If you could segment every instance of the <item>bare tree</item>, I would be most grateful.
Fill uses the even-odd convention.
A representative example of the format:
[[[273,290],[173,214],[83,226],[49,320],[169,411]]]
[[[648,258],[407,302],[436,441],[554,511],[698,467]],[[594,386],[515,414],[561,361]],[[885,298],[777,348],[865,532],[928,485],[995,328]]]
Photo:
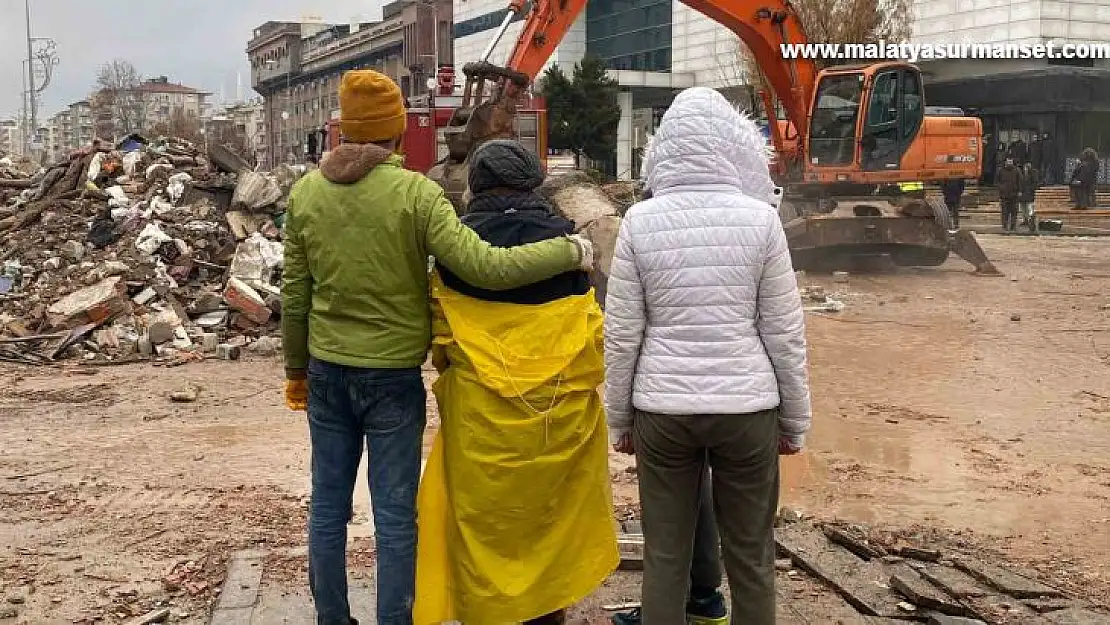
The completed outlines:
[[[200,122],[196,115],[188,112],[182,107],[175,107],[166,121],[157,123],[153,127],[154,132],[162,136],[179,138],[196,143],[203,143],[204,139]]]
[[[809,43],[820,44],[875,43],[881,41],[888,43],[899,43],[908,39],[911,33],[912,15],[912,0],[792,0],[792,4],[801,19]],[[742,42],[738,42],[735,74],[759,91],[768,88],[764,75],[748,49]],[[840,62],[852,62],[848,60],[815,59],[819,67],[824,67]]]
[[[801,19],[811,43],[823,44],[874,43],[881,41],[895,43],[906,40],[911,33],[912,11],[910,0],[795,0],[793,4]]]
[[[104,126],[110,125],[111,129],[110,134],[114,136],[124,135],[131,132],[141,132],[146,130],[148,105],[147,99],[141,89],[143,78],[129,61],[117,59],[102,65],[98,72],[96,82],[96,91],[93,98],[100,111],[98,118]]]

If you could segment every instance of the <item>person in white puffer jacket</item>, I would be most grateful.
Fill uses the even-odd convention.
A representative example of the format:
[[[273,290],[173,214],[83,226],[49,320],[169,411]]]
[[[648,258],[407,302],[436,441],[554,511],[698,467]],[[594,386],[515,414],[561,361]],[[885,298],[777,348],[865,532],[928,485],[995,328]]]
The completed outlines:
[[[775,206],[776,188],[769,174],[767,145],[754,121],[740,114],[720,93],[705,87],[683,90],[666,113],[645,158],[645,185],[653,197],[630,208],[622,221],[609,277],[605,319],[606,405],[613,447],[637,455],[645,543],[642,614],[643,625],[683,623],[701,478],[706,462],[711,469],[712,491],[733,607],[732,623],[774,625],[775,615],[773,525],[778,503],[779,455],[800,452],[811,422],[804,315],[783,227]]]

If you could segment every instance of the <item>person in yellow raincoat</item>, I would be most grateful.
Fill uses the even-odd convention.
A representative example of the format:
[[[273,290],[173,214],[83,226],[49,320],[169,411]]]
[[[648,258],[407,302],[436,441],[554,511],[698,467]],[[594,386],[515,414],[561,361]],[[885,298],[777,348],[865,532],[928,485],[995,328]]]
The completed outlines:
[[[433,361],[440,375],[434,386],[442,422],[423,476],[418,497],[417,585],[413,624],[431,625],[458,620],[465,625],[554,624],[565,622],[565,610],[593,592],[619,565],[607,460],[608,433],[598,389],[604,378],[602,314],[585,273],[575,271],[510,291],[487,291],[468,284],[440,265],[433,279]],[[497,140],[484,144],[472,155],[469,185],[472,196],[464,222],[495,247],[509,247],[572,234],[574,224],[553,214],[547,201],[534,192],[544,179],[539,160],[515,141]]]

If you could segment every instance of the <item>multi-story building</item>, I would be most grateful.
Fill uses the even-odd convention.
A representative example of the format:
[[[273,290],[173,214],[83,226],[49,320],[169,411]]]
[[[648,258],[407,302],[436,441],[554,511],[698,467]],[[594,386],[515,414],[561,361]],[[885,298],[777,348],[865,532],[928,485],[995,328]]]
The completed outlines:
[[[1110,59],[1104,54],[1110,47],[1110,6],[1103,0],[913,0],[915,43],[1030,45],[1053,43],[1058,51],[1066,44],[1084,44],[1077,52],[1096,52],[1097,58],[1062,58],[923,60],[919,62],[926,79],[926,95],[930,104],[960,107],[983,119],[987,151],[986,170],[993,170],[999,148],[1021,141],[1038,160],[1049,182],[1066,182],[1071,163],[1084,147],[1095,147],[1104,157],[1110,150]]]
[[[10,155],[21,155],[25,149],[22,143],[22,133],[19,120],[11,119],[0,119],[0,158]]]
[[[87,99],[70,104],[69,108],[70,122],[72,126],[73,134],[68,147],[78,148],[90,145],[95,137],[95,130],[93,112],[91,104]]]
[[[50,157],[60,157],[69,151],[90,145],[95,136],[94,127],[94,114],[89,101],[81,101],[72,104],[49,119],[47,126],[50,130],[50,140],[44,147]]]
[[[302,161],[309,146],[308,134],[320,130],[337,113],[339,82],[344,71],[366,68],[376,69],[391,77],[409,98],[425,93],[427,80],[435,76],[437,66],[451,62],[451,0],[397,0],[383,6],[383,21],[370,23],[328,24],[317,22],[269,22],[256,29],[246,49],[252,68],[252,87],[264,97],[264,120],[269,136],[264,144],[270,148],[264,162],[270,165],[280,162]]]
[[[264,162],[267,153],[266,148],[267,133],[265,119],[265,108],[261,99],[253,101],[228,105],[205,119],[205,127],[208,137],[213,140],[230,143],[254,163]]]
[[[556,64],[567,71],[587,53],[605,60],[610,74],[622,86],[618,99],[623,114],[618,129],[618,146],[614,172],[621,178],[633,178],[639,169],[639,152],[661,115],[661,110],[669,104],[677,90],[695,86],[705,86],[720,89],[734,99],[747,102],[740,41],[732,32],[676,0],[591,0],[544,67]],[[457,65],[477,60],[506,15],[505,0],[454,0],[454,48]],[[500,64],[505,62],[523,27],[523,20],[518,17],[492,52],[490,61]]]
[[[173,122],[176,116],[182,116],[187,120],[199,121],[208,108],[207,99],[211,94],[194,88],[171,82],[164,76],[142,82],[137,90],[141,95],[147,127],[168,126]]]

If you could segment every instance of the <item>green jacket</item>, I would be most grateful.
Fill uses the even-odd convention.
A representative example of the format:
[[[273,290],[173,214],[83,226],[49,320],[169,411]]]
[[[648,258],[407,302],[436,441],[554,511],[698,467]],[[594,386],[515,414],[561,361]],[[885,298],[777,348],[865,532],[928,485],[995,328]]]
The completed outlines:
[[[537,282],[576,268],[581,262],[579,247],[565,237],[510,249],[492,247],[462,223],[440,187],[422,175],[403,169],[401,158],[375,145],[346,144],[334,151],[318,170],[302,178],[290,192],[286,224],[282,318],[286,369],[294,376],[307,367],[309,356],[332,363],[363,368],[409,368],[424,364],[431,340],[429,289],[429,257],[433,257],[466,282],[486,289],[503,290]]]

